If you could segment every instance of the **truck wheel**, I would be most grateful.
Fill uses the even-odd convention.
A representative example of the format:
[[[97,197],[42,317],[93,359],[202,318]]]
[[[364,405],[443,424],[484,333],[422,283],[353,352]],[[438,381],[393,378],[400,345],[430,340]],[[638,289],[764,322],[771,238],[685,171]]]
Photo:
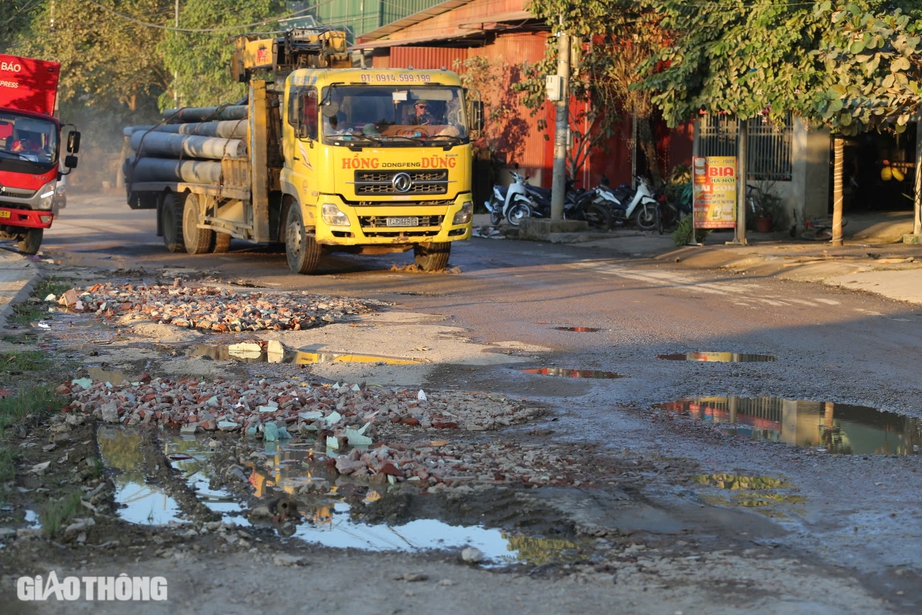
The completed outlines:
[[[419,244],[414,246],[414,252],[415,262],[420,269],[428,272],[441,271],[445,269],[448,263],[451,246],[449,242],[441,243]]]
[[[185,251],[185,247],[183,242],[182,221],[182,206],[184,201],[184,197],[175,193],[170,193],[164,196],[160,213],[161,219],[161,225],[163,240],[166,247],[170,252],[178,252]]]
[[[182,227],[183,241],[187,254],[200,254],[209,252],[215,239],[213,230],[198,228],[200,217],[199,198],[194,194],[185,194],[182,218]]]
[[[216,232],[212,251],[217,254],[228,253],[232,238],[231,234]]]
[[[18,243],[18,250],[21,255],[35,255],[39,250],[43,237],[43,228],[32,228],[22,235]]]
[[[295,202],[289,209],[285,230],[285,242],[286,254],[290,270],[299,274],[309,274],[315,271],[319,263],[321,251],[319,244],[317,244],[313,233],[308,233],[304,226],[300,205]]]

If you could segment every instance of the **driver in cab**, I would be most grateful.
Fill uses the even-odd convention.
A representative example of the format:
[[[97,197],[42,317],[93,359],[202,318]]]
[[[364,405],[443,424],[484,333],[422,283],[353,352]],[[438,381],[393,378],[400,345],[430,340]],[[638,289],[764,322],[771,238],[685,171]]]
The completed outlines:
[[[409,125],[431,125],[438,124],[437,120],[431,112],[430,104],[426,101],[420,100],[414,104],[415,115],[409,120]]]

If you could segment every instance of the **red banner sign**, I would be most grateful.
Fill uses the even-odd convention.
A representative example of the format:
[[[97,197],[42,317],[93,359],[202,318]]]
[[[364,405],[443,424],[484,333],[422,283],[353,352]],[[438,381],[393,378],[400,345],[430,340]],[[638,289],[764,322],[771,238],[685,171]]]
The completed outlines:
[[[54,111],[60,68],[59,63],[6,55],[0,55],[0,108],[9,108],[53,115]]]

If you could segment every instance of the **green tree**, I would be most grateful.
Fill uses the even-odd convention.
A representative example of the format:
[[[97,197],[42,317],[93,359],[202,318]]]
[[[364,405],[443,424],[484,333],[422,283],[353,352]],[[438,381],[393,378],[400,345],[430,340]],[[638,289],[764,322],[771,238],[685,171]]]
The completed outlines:
[[[637,126],[637,146],[643,152],[649,172],[656,181],[660,180],[652,118],[654,110],[650,92],[631,87],[643,80],[639,67],[662,47],[666,39],[666,33],[659,24],[659,16],[651,12],[647,1],[609,0],[575,1],[570,0],[532,0],[528,10],[544,20],[557,32],[562,28],[574,42],[571,56],[570,93],[574,100],[582,104],[570,105],[569,120],[574,139],[568,161],[568,172],[573,176],[583,165],[588,155],[607,142],[616,130],[623,111],[633,116]],[[517,88],[525,93],[524,103],[536,112],[545,103],[544,76],[556,73],[557,44],[555,39],[550,39],[544,61],[526,68],[526,78]],[[544,129],[547,123],[539,120],[539,128]]]
[[[662,25],[675,33],[675,39],[644,65],[646,80],[639,87],[654,94],[652,99],[672,127],[701,113],[732,113],[744,120],[764,113],[776,121],[789,111],[815,125],[824,125],[840,136],[881,128],[902,131],[920,107],[920,22],[922,7],[917,0],[855,0],[798,4],[783,0],[712,0],[706,12],[680,0],[649,0],[663,18]],[[834,243],[841,243],[841,138],[836,144],[836,186],[834,220]]]
[[[186,29],[204,29],[213,31],[201,32],[170,31],[159,46],[167,72],[173,75],[169,87],[160,97],[160,108],[174,107],[177,101],[183,106],[212,106],[235,101],[246,95],[246,85],[233,81],[230,69],[231,56],[235,48],[234,41],[237,36],[247,32],[247,28],[236,29],[232,27],[264,22],[258,29],[268,32],[277,30],[277,18],[283,15],[283,3],[277,0],[239,0],[229,4],[223,0],[187,0],[180,11],[180,27]]]
[[[79,99],[79,104],[101,110],[122,106],[131,111],[139,110],[143,98],[158,95],[166,86],[168,77],[156,48],[165,31],[139,22],[161,22],[169,0],[132,0],[128,2],[73,0],[42,0],[39,10],[33,10],[28,28],[21,32],[13,48],[24,55],[61,62],[59,95],[63,103]],[[113,13],[117,5],[118,12],[132,16],[134,20],[122,18]]]

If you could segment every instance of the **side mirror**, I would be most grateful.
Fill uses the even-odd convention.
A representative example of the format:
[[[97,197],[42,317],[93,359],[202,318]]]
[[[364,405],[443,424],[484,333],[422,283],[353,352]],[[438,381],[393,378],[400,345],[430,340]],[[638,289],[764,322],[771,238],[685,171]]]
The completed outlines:
[[[70,169],[75,169],[78,165],[78,158],[73,155],[67,155],[64,160],[64,166]]]
[[[473,132],[478,132],[483,130],[483,122],[484,106],[482,101],[478,100],[473,100],[470,104],[470,109],[469,114],[470,124],[469,129]]]
[[[81,133],[78,131],[73,131],[68,134],[67,147],[67,151],[72,154],[75,154],[79,152],[81,136]],[[68,165],[66,166],[76,167],[76,158],[74,158],[74,165]]]

